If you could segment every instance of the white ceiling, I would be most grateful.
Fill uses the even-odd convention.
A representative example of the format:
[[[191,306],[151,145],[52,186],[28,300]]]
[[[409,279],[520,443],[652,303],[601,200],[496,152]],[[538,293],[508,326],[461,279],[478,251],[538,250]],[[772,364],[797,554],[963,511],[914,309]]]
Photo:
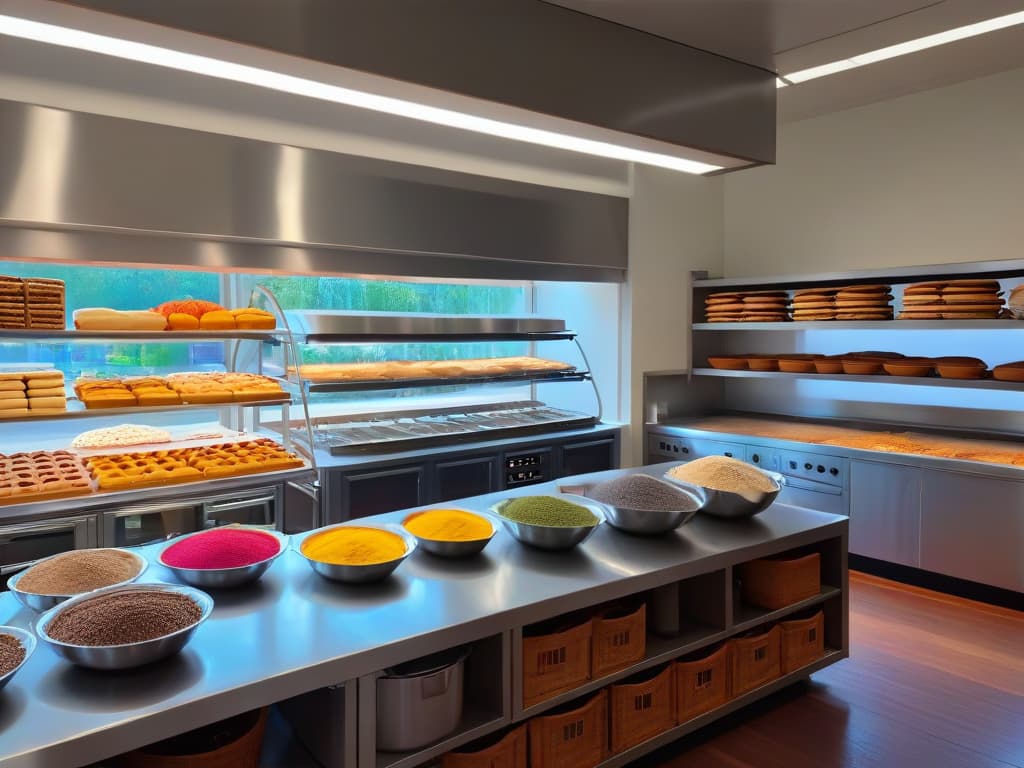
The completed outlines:
[[[547,0],[547,1],[784,74],[993,17],[1024,10],[1024,0]],[[783,123],[1024,66],[1024,25],[780,89],[779,94],[779,118]]]

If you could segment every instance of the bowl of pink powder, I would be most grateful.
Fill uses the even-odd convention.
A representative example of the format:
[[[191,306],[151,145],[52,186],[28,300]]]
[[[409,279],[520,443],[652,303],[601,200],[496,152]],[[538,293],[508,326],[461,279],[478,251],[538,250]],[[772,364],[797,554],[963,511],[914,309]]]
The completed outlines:
[[[258,580],[280,554],[287,548],[288,537],[280,532],[236,526],[226,526],[193,533],[177,538],[163,548],[157,562],[170,570],[182,581],[192,586],[203,588],[228,588],[241,586]]]

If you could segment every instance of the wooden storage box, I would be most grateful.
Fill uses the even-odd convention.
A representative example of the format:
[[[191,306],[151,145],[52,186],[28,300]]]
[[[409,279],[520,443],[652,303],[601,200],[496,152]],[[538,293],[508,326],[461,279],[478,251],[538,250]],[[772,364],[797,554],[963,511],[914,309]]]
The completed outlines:
[[[647,673],[647,679],[634,682],[612,685],[610,689],[610,737],[611,753],[616,754],[645,741],[675,726],[676,718],[675,676],[673,666],[669,664],[657,674]]]
[[[591,657],[592,621],[588,620],[569,628],[549,634],[524,635],[522,643],[523,681],[523,706],[528,707],[559,694],[571,690],[590,679]]]
[[[496,742],[478,750],[449,752],[441,758],[441,768],[527,768],[527,725],[523,724],[507,733]]]
[[[802,557],[790,558],[760,559],[743,564],[738,568],[743,601],[751,605],[768,609],[777,609],[820,594],[821,585],[820,570],[820,553],[813,553]]]
[[[609,609],[593,620],[592,660],[592,678],[597,678],[629,666],[643,659],[646,651],[646,604],[642,603],[637,609],[621,606]]]
[[[824,656],[824,613],[820,609],[813,616],[781,622],[779,626],[781,631],[781,674],[792,672]]]
[[[113,760],[113,764],[121,768],[258,768],[268,712],[266,707],[203,727],[122,755]]]
[[[731,643],[727,643],[700,658],[675,662],[677,698],[677,722],[681,724],[725,704],[729,698],[729,664]]]
[[[534,717],[529,722],[530,768],[592,768],[607,758],[608,744],[608,694],[605,688],[581,705],[562,713]]]
[[[781,676],[781,627],[775,626],[770,629],[755,635],[737,637],[732,640],[730,652],[731,663],[730,696],[735,697],[752,690]]]

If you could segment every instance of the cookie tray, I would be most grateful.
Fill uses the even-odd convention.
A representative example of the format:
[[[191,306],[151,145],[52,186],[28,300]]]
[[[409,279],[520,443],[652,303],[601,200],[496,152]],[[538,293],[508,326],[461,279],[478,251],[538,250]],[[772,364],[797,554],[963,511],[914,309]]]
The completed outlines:
[[[74,419],[131,416],[144,414],[209,410],[224,408],[244,408],[271,407],[293,403],[291,396],[285,393],[281,397],[252,401],[185,404],[162,406],[143,406],[116,408],[86,409],[83,403],[75,398],[67,398],[67,410],[63,411],[48,409],[43,413],[35,413],[31,411],[7,417],[0,410],[0,422],[5,423]]]
[[[19,517],[57,512],[72,513],[94,507],[102,507],[106,510],[169,498],[182,499],[203,495],[283,483],[299,483],[313,481],[317,478],[316,470],[308,461],[302,467],[263,473],[247,474],[215,479],[158,486],[150,486],[128,490],[103,492],[99,491],[74,497],[46,498],[37,495],[21,503],[0,504],[0,517]]]

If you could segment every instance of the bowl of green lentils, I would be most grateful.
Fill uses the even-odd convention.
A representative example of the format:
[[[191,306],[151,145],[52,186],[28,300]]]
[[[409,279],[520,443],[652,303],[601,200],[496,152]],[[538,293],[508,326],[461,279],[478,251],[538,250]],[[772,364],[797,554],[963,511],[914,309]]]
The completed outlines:
[[[606,519],[604,505],[589,499],[569,494],[514,497],[502,500],[490,508],[511,535],[521,542],[537,548],[548,550],[566,550],[575,547],[590,537]]]

